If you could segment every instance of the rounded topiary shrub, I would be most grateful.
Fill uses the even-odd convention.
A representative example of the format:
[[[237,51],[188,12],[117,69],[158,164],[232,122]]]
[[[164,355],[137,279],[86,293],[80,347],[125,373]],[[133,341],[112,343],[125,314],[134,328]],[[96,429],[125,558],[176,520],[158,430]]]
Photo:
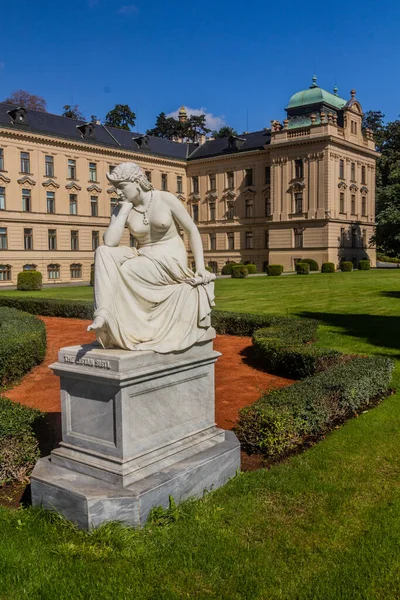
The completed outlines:
[[[296,271],[297,274],[304,275],[308,275],[310,271],[310,266],[308,263],[302,262],[298,262],[295,267]]]
[[[212,273],[213,271],[211,267],[207,266],[205,266],[205,270],[207,270],[207,271]]]
[[[278,276],[282,274],[284,269],[282,265],[272,264],[273,265],[268,265],[266,269],[267,271],[267,275],[270,276]]]
[[[324,262],[326,263],[322,263],[321,270],[322,273],[331,273],[335,272],[335,264],[331,262]]]
[[[301,263],[305,263],[309,265],[310,269],[310,271],[318,271],[319,269],[319,267],[318,262],[313,259],[309,258],[304,258],[306,259],[301,259]]]
[[[369,270],[371,265],[370,266],[370,262],[368,259],[364,259],[359,261],[358,268],[360,270]]]
[[[241,265],[235,265],[232,270],[232,274],[231,277],[234,278],[244,278],[248,276],[248,271],[247,266]]]
[[[23,271],[18,274],[17,283],[17,289],[21,291],[25,291],[40,290],[42,287],[42,275],[40,272],[31,270],[33,271]]]
[[[340,267],[342,272],[349,272],[353,270],[353,263],[349,261],[345,261],[341,263]]]
[[[245,265],[244,265],[247,269],[249,274],[255,274],[257,272],[257,268],[255,264],[251,263],[245,263]]]
[[[234,262],[229,262],[222,267],[221,272],[222,275],[232,275],[232,269],[235,265],[239,264]]]

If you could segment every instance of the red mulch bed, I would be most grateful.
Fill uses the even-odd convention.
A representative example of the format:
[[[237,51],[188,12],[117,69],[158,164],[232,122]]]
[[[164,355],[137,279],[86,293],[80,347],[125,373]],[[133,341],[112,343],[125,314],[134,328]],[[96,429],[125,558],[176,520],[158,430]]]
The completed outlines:
[[[216,384],[216,422],[219,427],[230,430],[238,419],[238,410],[256,401],[263,391],[274,389],[290,385],[294,381],[259,371],[250,364],[248,357],[252,338],[226,335],[218,335],[213,348],[222,353],[216,364],[215,380]],[[35,368],[22,380],[21,384],[6,392],[5,395],[12,400],[41,410],[48,413],[48,422],[54,427],[60,427],[60,400],[59,379],[47,366],[56,361],[58,350],[62,347],[94,342],[95,334],[85,331],[90,321],[49,317],[41,317],[47,328],[47,350],[45,359],[42,364]],[[248,456],[242,452],[242,470],[253,470],[263,466],[262,457]],[[6,504],[4,496],[13,497],[11,504],[15,505],[15,494],[7,487],[0,491],[0,504]]]

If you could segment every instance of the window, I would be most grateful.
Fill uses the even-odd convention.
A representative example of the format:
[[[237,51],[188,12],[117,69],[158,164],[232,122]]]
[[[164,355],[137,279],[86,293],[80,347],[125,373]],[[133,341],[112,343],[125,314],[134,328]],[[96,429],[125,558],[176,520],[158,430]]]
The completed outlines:
[[[33,232],[32,228],[24,228],[24,249],[27,250],[32,250],[33,248]]]
[[[294,231],[294,247],[297,248],[302,248],[303,246],[303,229],[301,228],[295,228]]]
[[[196,177],[192,177],[192,192],[196,194],[200,193],[199,192],[199,180],[198,176],[194,176]]]
[[[367,167],[363,166],[361,168],[361,182],[362,184],[366,184],[366,168]]]
[[[71,230],[71,250],[79,250],[79,232],[76,230]]]
[[[353,161],[351,164],[351,181],[355,181],[356,179],[355,168],[355,164]]]
[[[216,189],[216,176],[215,174],[211,174],[210,176],[209,174],[209,189],[213,191],[217,190]]]
[[[0,210],[5,210],[5,187],[0,187]]]
[[[72,159],[68,159],[68,178],[71,179],[76,179],[76,161]]]
[[[208,267],[211,268],[212,272],[215,274],[219,273],[218,272],[218,263],[215,261],[212,261],[208,262]]]
[[[364,195],[362,198],[362,210],[361,212],[363,217],[367,216],[367,210],[366,206],[367,206],[366,198]]]
[[[226,173],[227,181],[227,188],[229,189],[233,189],[234,187],[234,172],[232,171],[230,171]]]
[[[266,230],[265,231],[265,248],[269,249],[269,229],[268,229]]]
[[[145,175],[148,181],[151,182],[152,180],[152,175],[151,171],[145,171]]]
[[[340,192],[340,203],[339,212],[341,213],[345,213],[345,196],[344,192]]]
[[[266,185],[270,185],[271,181],[271,168],[270,166],[266,166],[265,169],[265,183]]]
[[[0,171],[3,171],[4,169],[4,152],[3,148],[0,148]]]
[[[295,178],[303,178],[304,176],[304,164],[302,159],[296,159],[295,162]]]
[[[49,264],[47,268],[48,274],[48,279],[59,279],[60,277],[60,265],[56,264]]]
[[[198,204],[193,204],[192,207],[192,217],[194,222],[197,223],[199,220],[199,208]]]
[[[362,244],[365,249],[367,246],[367,230],[365,229],[363,229],[362,238]]]
[[[98,197],[96,196],[91,196],[90,198],[91,212],[91,216],[97,217],[98,215]]]
[[[24,173],[30,173],[30,157],[29,153],[25,152],[21,152],[20,154],[21,164],[21,172]]]
[[[270,196],[269,195],[265,197],[265,216],[267,217],[272,215],[272,205]]]
[[[216,217],[216,207],[215,202],[210,202],[209,205],[209,218],[211,221],[215,221]]]
[[[227,219],[233,219],[234,217],[234,205],[233,201],[228,201],[227,206]]]
[[[342,249],[345,245],[345,228],[342,227],[340,230],[340,247],[342,247]]]
[[[253,232],[246,232],[245,237],[245,248],[248,249],[253,249]]]
[[[168,185],[167,174],[162,174],[161,177],[161,188],[163,191],[167,191],[168,187]]]
[[[37,266],[38,265],[32,264],[27,264],[23,265],[23,271],[27,271],[36,270]]]
[[[11,265],[0,265],[0,281],[10,281],[11,279]]]
[[[56,250],[57,248],[57,243],[56,230],[52,229],[49,229],[48,232],[48,249],[51,250]]]
[[[116,207],[117,207],[118,201],[116,198],[111,198],[110,203],[110,214],[112,215]]]
[[[339,164],[339,178],[344,179],[344,160],[342,159],[340,159]]]
[[[54,175],[54,160],[53,156],[50,156],[46,155],[45,158],[45,175],[49,177],[53,177]]]
[[[0,250],[7,250],[8,245],[7,244],[7,228],[4,228],[0,227]]]
[[[228,249],[230,250],[234,250],[235,246],[234,233],[232,232],[228,232],[227,235],[227,241]]]
[[[52,214],[56,213],[55,212],[55,193],[53,192],[48,192],[46,193],[47,201],[47,213]]]
[[[210,249],[212,250],[216,250],[216,234],[214,233],[212,233],[210,234],[209,235]]]
[[[351,133],[353,134],[357,134],[357,122],[352,120],[351,121]]]
[[[77,215],[77,195],[75,194],[71,194],[69,195],[70,209],[70,214],[73,215]]]
[[[183,191],[182,176],[177,176],[177,193],[182,193]]]
[[[99,232],[97,231],[92,231],[92,250],[94,251],[98,248],[99,244]]]
[[[253,184],[253,169],[251,168],[249,169],[245,169],[244,185],[247,186],[252,186]]]
[[[253,213],[253,199],[246,199],[245,210],[245,212],[246,218],[250,218],[254,216]]]
[[[356,197],[355,195],[351,195],[351,214],[354,215],[356,214]]]
[[[96,163],[90,162],[89,165],[89,180],[93,182],[96,182],[97,180],[97,165]]]
[[[31,191],[23,188],[22,193],[22,211],[26,212],[30,212],[31,210]]]
[[[78,279],[82,278],[82,265],[80,264],[71,264],[70,267],[70,275],[71,279]]]
[[[303,194],[300,192],[294,194],[294,212],[297,214],[299,214],[303,212]]]
[[[137,248],[138,246],[138,244],[136,239],[130,232],[130,239],[129,243],[130,247]]]
[[[352,227],[351,232],[351,246],[352,248],[356,248],[357,246],[357,232],[355,227]]]

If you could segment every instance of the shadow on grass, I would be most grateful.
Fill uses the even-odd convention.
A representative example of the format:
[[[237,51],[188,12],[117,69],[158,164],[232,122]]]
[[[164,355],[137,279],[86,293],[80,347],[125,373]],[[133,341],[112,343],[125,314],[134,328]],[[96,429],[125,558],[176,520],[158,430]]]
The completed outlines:
[[[380,294],[381,295],[385,297],[391,298],[400,299],[400,291],[381,291]]]
[[[366,340],[369,343],[378,347],[384,347],[396,349],[400,349],[400,316],[387,316],[360,314],[342,314],[305,311],[297,314],[299,317],[315,319],[326,324],[340,328],[345,335],[356,337]]]

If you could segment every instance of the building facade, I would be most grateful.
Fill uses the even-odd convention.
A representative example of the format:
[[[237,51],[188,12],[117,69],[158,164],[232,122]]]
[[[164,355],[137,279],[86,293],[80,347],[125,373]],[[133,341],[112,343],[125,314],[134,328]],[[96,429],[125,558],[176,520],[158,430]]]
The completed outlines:
[[[108,182],[106,176],[118,162],[133,161],[140,165],[156,188],[171,191],[184,203],[199,229],[202,238],[206,263],[217,273],[227,261],[253,262],[261,270],[268,264],[282,264],[289,272],[300,258],[314,258],[317,262],[351,260],[356,263],[367,256],[375,265],[375,251],[370,242],[374,225],[376,151],[371,131],[361,132],[362,109],[352,90],[349,102],[324,90],[313,81],[311,88],[293,95],[287,108],[287,117],[283,122],[271,121],[271,127],[261,131],[193,144],[186,144],[34,111],[0,103],[0,285],[15,284],[20,271],[34,268],[42,272],[44,283],[88,281],[96,247],[100,244],[117,199],[116,191]],[[126,229],[121,244],[135,245],[135,241]]]

